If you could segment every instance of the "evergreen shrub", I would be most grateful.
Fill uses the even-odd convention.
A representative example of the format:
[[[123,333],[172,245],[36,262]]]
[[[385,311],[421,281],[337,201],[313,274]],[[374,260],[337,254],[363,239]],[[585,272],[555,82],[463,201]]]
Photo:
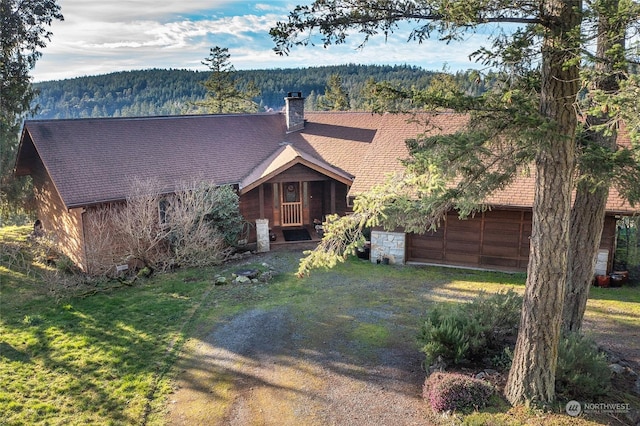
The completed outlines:
[[[572,333],[560,339],[558,351],[558,361],[556,373],[556,391],[558,398],[567,400],[581,398],[586,400],[605,395],[609,391],[611,384],[611,373],[604,353],[600,351],[594,341],[588,337],[577,333]]]
[[[470,303],[451,305],[437,305],[429,313],[420,331],[418,339],[421,350],[425,355],[425,365],[429,366],[440,357],[446,361],[451,361],[456,364],[486,357],[491,357],[503,352],[507,342],[516,336],[519,322],[522,298],[512,290],[504,291],[489,296],[482,294]]]

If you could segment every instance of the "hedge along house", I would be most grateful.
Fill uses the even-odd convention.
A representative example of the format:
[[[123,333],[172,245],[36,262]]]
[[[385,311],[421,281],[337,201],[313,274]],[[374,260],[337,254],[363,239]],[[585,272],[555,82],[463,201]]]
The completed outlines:
[[[28,120],[24,125],[14,174],[32,176],[39,217],[46,231],[56,236],[63,251],[84,270],[90,269],[93,247],[101,241],[90,220],[97,207],[109,203],[124,202],[133,179],[154,180],[168,193],[172,193],[180,182],[202,179],[216,184],[234,186],[240,196],[240,210],[246,221],[260,224],[249,237],[249,243],[268,236],[268,230],[309,228],[315,219],[321,220],[328,214],[348,214],[351,210],[349,200],[384,180],[387,173],[404,170],[399,160],[408,156],[405,140],[421,133],[452,133],[464,126],[466,116],[448,113],[429,116],[429,128],[402,115],[355,112],[303,112],[304,99],[299,92],[287,95],[285,111],[279,113],[59,120]],[[416,262],[437,263],[496,269],[522,270],[526,268],[533,188],[533,177],[521,179],[488,202],[492,210],[462,222],[452,213],[437,232],[417,235],[375,230],[372,234],[372,261],[387,256],[392,263]],[[634,211],[613,192],[609,199],[607,222],[602,245],[607,252],[606,263],[610,266],[614,243],[616,214],[630,214]]]

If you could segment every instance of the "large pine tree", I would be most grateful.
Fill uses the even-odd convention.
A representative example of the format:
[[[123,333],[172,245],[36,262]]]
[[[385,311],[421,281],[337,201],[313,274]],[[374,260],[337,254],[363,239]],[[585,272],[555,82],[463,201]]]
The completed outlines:
[[[258,109],[258,105],[253,99],[260,94],[254,83],[249,82],[245,88],[240,88],[239,83],[235,76],[235,69],[230,62],[230,55],[227,48],[216,46],[210,49],[210,55],[203,61],[203,65],[207,65],[211,72],[208,79],[201,84],[206,90],[206,95],[205,100],[193,103],[199,107],[204,108],[207,112],[220,114],[223,113],[256,112]]]
[[[434,203],[430,196],[419,202],[427,207],[409,218],[425,224],[434,223],[417,215],[426,212],[440,214],[449,207],[457,207],[456,197],[468,200],[460,205],[469,211],[469,200],[478,202],[484,196],[508,183],[523,162],[532,158],[536,176],[530,256],[521,322],[513,362],[505,392],[511,403],[530,402],[545,404],[554,401],[557,352],[570,258],[571,201],[576,165],[576,133],[578,124],[576,105],[580,88],[580,64],[588,42],[582,38],[581,25],[587,15],[580,0],[496,1],[387,1],[343,0],[319,0],[308,6],[298,6],[290,13],[288,22],[281,22],[271,30],[278,52],[287,53],[294,45],[308,45],[316,31],[325,44],[342,43],[354,28],[363,34],[366,40],[375,34],[395,31],[399,21],[416,22],[409,39],[421,41],[436,34],[447,41],[453,41],[482,24],[519,23],[525,25],[517,31],[497,36],[491,49],[480,50],[479,56],[507,69],[512,80],[499,98],[485,98],[479,105],[460,96],[448,100],[449,105],[461,110],[465,108],[483,110],[481,114],[472,116],[468,134],[449,137],[450,147],[467,149],[467,155],[453,157],[467,161],[466,166],[457,168],[467,180],[457,187],[440,190],[441,202]],[[438,144],[417,142],[409,145],[415,159],[432,161],[426,171],[433,172],[432,165],[447,158],[449,148],[438,148]],[[384,208],[386,218],[401,198],[392,196],[387,206],[374,205],[372,216]],[[492,154],[497,146],[512,159],[497,159]],[[591,217],[600,216],[600,212],[576,207]],[[537,104],[536,112],[527,108],[532,98]],[[498,120],[503,114],[511,117],[510,122]],[[485,160],[500,161],[488,167]],[[516,125],[521,127],[522,133],[513,132]],[[579,232],[592,233],[598,230],[587,229]],[[531,66],[519,68],[528,61]],[[475,118],[484,118],[484,125]]]

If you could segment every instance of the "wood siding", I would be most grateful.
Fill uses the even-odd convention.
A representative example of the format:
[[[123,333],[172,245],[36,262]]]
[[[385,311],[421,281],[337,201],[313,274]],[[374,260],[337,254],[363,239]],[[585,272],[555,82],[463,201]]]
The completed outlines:
[[[348,186],[324,176],[325,180],[317,180],[307,181],[308,205],[308,214],[304,213],[304,220],[302,225],[311,225],[314,219],[324,220],[327,215],[333,213],[341,215],[347,214],[346,197]],[[262,185],[264,204],[264,218],[260,214],[260,186],[240,196],[240,211],[245,220],[255,225],[255,220],[260,218],[269,219],[269,227],[282,226],[279,222],[275,225],[276,215],[274,211],[274,197],[273,188],[274,179]],[[335,193],[334,212],[331,208],[331,190],[332,182],[334,182]],[[250,242],[256,242],[255,226],[252,225],[249,237]],[[276,219],[280,220],[282,205],[279,205]],[[276,179],[277,181],[288,182],[292,181],[292,176],[286,179]],[[313,171],[301,165],[301,167],[309,171]],[[314,175],[306,175],[311,178]],[[277,194],[280,200],[281,194]]]
[[[409,234],[407,259],[410,261],[513,270],[526,270],[528,259],[528,244],[531,226],[531,213],[521,211],[496,210],[479,214],[474,217],[463,220],[459,220],[456,213],[449,213],[438,230],[421,235],[417,234]]]
[[[468,219],[460,220],[456,213],[449,213],[437,231],[423,234],[410,234],[407,243],[407,260],[414,262],[437,263],[495,269],[516,270],[526,270],[529,259],[529,237],[531,233],[531,213],[523,211],[503,210],[495,210],[482,213]]]
[[[449,213],[437,231],[423,234],[409,234],[407,240],[407,260],[414,262],[444,264],[511,271],[526,271],[529,255],[529,240],[531,233],[531,212],[515,210],[491,210],[465,220],[459,220],[456,213]],[[611,268],[615,242],[616,222],[615,217],[607,216],[600,248],[609,250],[609,264]]]
[[[269,226],[273,226],[274,217],[273,216],[273,192],[271,184],[266,184],[261,186],[264,193],[264,217],[261,217],[260,200],[260,186],[244,194],[240,198],[240,212],[244,219],[250,223],[248,239],[251,243],[256,241],[255,219],[269,219]]]
[[[528,259],[528,244],[531,226],[531,213],[520,211],[497,210],[480,214],[464,220],[459,220],[456,213],[449,213],[439,230],[421,235],[417,234],[410,234],[408,241],[408,248],[407,259],[411,261],[513,270],[526,270]]]
[[[327,181],[331,179],[329,177],[306,166],[301,164],[296,164],[269,180],[268,183],[277,183],[288,182],[305,181],[309,182],[314,181]]]
[[[43,227],[48,236],[54,239],[63,253],[82,269],[86,271],[87,267],[82,220],[83,208],[68,209],[59,195],[51,179],[39,157],[35,161],[32,172],[33,184],[36,201],[38,218],[42,221]]]

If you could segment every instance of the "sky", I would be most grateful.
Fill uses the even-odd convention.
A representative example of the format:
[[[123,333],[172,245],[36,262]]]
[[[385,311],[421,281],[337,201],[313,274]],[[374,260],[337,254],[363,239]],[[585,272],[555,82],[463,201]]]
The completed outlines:
[[[446,43],[432,39],[419,45],[416,41],[407,42],[410,27],[405,25],[385,40],[383,35],[375,36],[361,49],[356,48],[362,41],[362,36],[355,34],[343,45],[324,48],[320,45],[293,48],[289,56],[278,56],[273,50],[274,44],[268,33],[277,21],[286,21],[288,13],[298,4],[309,4],[310,0],[269,0],[255,1],[233,0],[58,0],[65,21],[54,22],[50,28],[53,35],[31,74],[35,82],[103,74],[111,72],[157,68],[166,69],[185,69],[206,71],[207,67],[201,63],[209,54],[210,48],[217,46],[229,48],[230,61],[237,70],[252,69],[293,68],[344,64],[415,65],[431,71],[477,69],[481,67],[468,58],[469,54],[487,42],[483,34],[471,34],[462,42]]]

